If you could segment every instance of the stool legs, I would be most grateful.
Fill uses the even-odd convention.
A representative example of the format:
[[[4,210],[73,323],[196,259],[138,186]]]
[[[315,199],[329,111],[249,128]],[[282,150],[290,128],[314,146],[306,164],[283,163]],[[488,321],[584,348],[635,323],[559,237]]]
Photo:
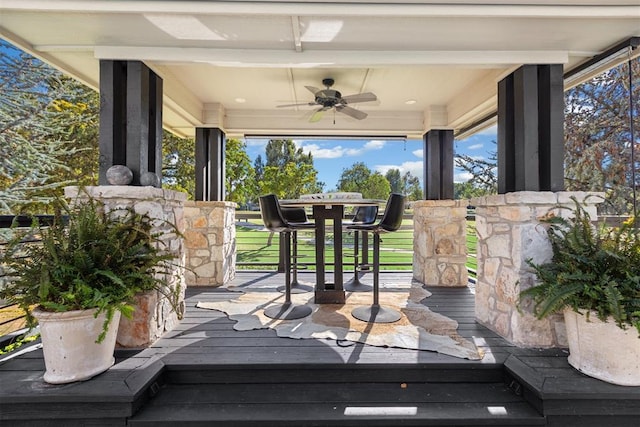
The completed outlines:
[[[311,314],[312,310],[311,307],[304,305],[296,305],[291,302],[291,276],[290,272],[291,264],[291,232],[284,232],[279,234],[286,239],[284,247],[285,252],[284,256],[285,282],[285,303],[271,306],[264,309],[265,316],[273,319],[286,320],[290,320],[303,318]]]
[[[359,259],[359,231],[354,229],[354,266],[353,264],[354,272],[354,276],[352,280],[344,284],[344,288],[346,291],[357,292],[367,292],[372,290],[372,286],[362,283],[359,279],[359,272],[360,268]],[[366,239],[366,233],[363,232],[363,239]]]
[[[293,294],[310,292],[314,291],[314,287],[308,284],[299,281],[297,273],[298,273],[298,265],[297,258],[298,260],[297,239],[297,231],[292,231],[292,255],[291,270],[292,274],[291,291]],[[285,291],[284,287],[279,287],[278,290],[282,292]]]
[[[373,304],[370,306],[362,306],[354,308],[351,313],[353,317],[364,322],[377,323],[392,323],[398,321],[401,317],[400,312],[390,308],[381,306],[379,303],[379,273],[380,265],[379,261],[380,253],[380,237],[378,233],[374,233],[374,261],[373,266],[374,270],[373,287]]]

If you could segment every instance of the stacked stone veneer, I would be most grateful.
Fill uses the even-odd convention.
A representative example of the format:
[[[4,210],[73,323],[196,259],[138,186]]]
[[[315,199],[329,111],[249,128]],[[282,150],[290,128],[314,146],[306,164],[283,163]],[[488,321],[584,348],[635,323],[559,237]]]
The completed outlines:
[[[133,319],[122,318],[119,327],[117,339],[118,345],[124,347],[147,347],[157,340],[163,333],[172,329],[178,322],[184,310],[184,275],[185,255],[184,240],[180,235],[184,230],[184,222],[183,207],[187,197],[185,193],[151,187],[129,186],[99,186],[95,187],[86,187],[81,190],[77,187],[67,187],[64,195],[72,201],[87,195],[97,200],[101,200],[109,210],[125,208],[132,208],[137,212],[158,220],[154,222],[154,232],[161,234],[162,248],[174,255],[171,265],[172,271],[168,274],[167,291],[173,293],[177,298],[173,303],[158,291],[147,292],[137,297]]]
[[[475,303],[476,319],[514,344],[523,347],[567,347],[563,317],[559,314],[538,321],[532,314],[531,305],[525,303],[518,309],[520,291],[536,284],[536,275],[526,261],[531,260],[535,263],[544,263],[552,259],[552,250],[547,235],[547,228],[540,220],[550,215],[567,217],[571,215],[571,208],[575,206],[572,196],[584,205],[593,220],[597,218],[596,205],[602,201],[601,193],[563,192],[518,192],[472,199],[471,204],[476,206],[477,254],[478,265]]]
[[[467,204],[466,200],[426,200],[413,203],[414,217],[414,236],[413,275],[414,279],[428,285],[441,286],[467,286],[468,280],[468,274],[466,266],[467,257],[466,240],[466,224]]]
[[[185,275],[188,286],[218,286],[226,284],[235,277],[236,245],[235,212],[236,204],[232,202],[216,201],[211,202],[203,201],[188,201],[185,206],[185,214],[186,230],[184,234],[187,253],[187,270]]]

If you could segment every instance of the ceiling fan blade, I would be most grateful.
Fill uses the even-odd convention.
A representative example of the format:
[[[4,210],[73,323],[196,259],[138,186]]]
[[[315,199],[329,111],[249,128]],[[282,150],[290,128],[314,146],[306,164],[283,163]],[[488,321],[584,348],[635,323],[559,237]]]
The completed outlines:
[[[328,110],[324,107],[322,107],[314,112],[311,117],[310,116],[309,122],[313,123],[317,122],[321,120],[324,114],[324,111]]]
[[[321,90],[317,88],[312,86],[305,86],[309,91],[315,95],[316,93],[320,91]]]
[[[367,93],[361,93],[352,95],[344,96],[340,99],[344,102],[349,104],[354,103],[362,102],[375,101],[378,99],[376,95],[370,92],[365,92]]]
[[[336,106],[336,110],[347,115],[356,119],[359,120],[365,119],[368,115],[368,114],[362,111],[346,106],[342,105],[344,106]]]
[[[308,102],[306,103],[299,103],[291,104],[277,105],[276,108],[287,107],[304,106],[308,106],[317,105],[317,103],[313,102]]]

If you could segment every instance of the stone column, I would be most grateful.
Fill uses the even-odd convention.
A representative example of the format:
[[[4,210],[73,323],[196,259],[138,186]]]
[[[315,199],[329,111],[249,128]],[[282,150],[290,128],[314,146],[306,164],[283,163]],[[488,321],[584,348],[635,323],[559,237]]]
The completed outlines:
[[[562,314],[554,315],[541,320],[535,319],[529,306],[518,309],[520,291],[533,286],[536,282],[535,274],[527,262],[544,263],[552,259],[552,249],[547,237],[547,229],[540,220],[551,215],[567,217],[571,215],[571,208],[575,206],[572,196],[583,204],[593,220],[597,219],[596,204],[603,202],[602,193],[566,192],[529,192],[525,191],[475,198],[470,203],[476,207],[477,261],[478,265],[475,304],[476,320],[499,334],[515,345],[523,347],[567,347],[566,336]]]
[[[185,205],[185,218],[187,230],[184,234],[185,238],[187,261],[186,282],[188,286],[220,286],[226,284],[235,277],[236,249],[235,210],[236,204],[232,202],[216,201],[188,201]]]
[[[435,286],[467,286],[468,280],[468,274],[466,266],[467,257],[466,238],[466,228],[467,200],[426,200],[413,202],[414,218],[414,234],[413,277],[422,283]]]
[[[122,347],[148,347],[166,332],[174,328],[184,311],[184,292],[185,288],[184,277],[185,253],[183,238],[174,232],[172,224],[182,233],[184,229],[183,205],[187,197],[185,193],[148,186],[110,186],[85,187],[81,190],[77,187],[65,187],[65,196],[71,199],[83,197],[83,192],[94,199],[102,201],[107,209],[133,208],[137,212],[158,220],[154,232],[162,234],[163,248],[174,255],[168,288],[178,299],[172,303],[158,291],[147,292],[137,297],[133,319],[121,318],[117,339],[118,345]],[[177,314],[174,308],[182,312]]]

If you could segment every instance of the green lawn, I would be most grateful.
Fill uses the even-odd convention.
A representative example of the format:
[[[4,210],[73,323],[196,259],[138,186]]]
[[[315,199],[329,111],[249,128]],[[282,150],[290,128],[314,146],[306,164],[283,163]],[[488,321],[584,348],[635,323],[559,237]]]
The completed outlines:
[[[262,229],[262,223],[260,219],[252,219],[248,221],[253,226],[236,226],[237,262],[242,269],[274,269],[278,261],[278,250],[279,238],[278,233],[271,233]],[[413,230],[409,229],[382,235],[381,250],[381,270],[411,270],[413,258]],[[298,232],[298,255],[304,255],[300,262],[312,266],[315,262],[315,237],[313,232]],[[345,271],[352,271],[353,237],[351,233],[343,234],[343,243],[344,265]],[[468,222],[467,245],[470,254],[475,254],[476,242],[474,222]],[[330,232],[327,237],[326,263],[333,264],[333,253],[331,243],[332,236]],[[476,257],[469,257],[467,266],[476,270]],[[369,252],[369,261],[373,260],[373,243],[370,237]],[[403,227],[412,227],[412,220],[404,220]]]

